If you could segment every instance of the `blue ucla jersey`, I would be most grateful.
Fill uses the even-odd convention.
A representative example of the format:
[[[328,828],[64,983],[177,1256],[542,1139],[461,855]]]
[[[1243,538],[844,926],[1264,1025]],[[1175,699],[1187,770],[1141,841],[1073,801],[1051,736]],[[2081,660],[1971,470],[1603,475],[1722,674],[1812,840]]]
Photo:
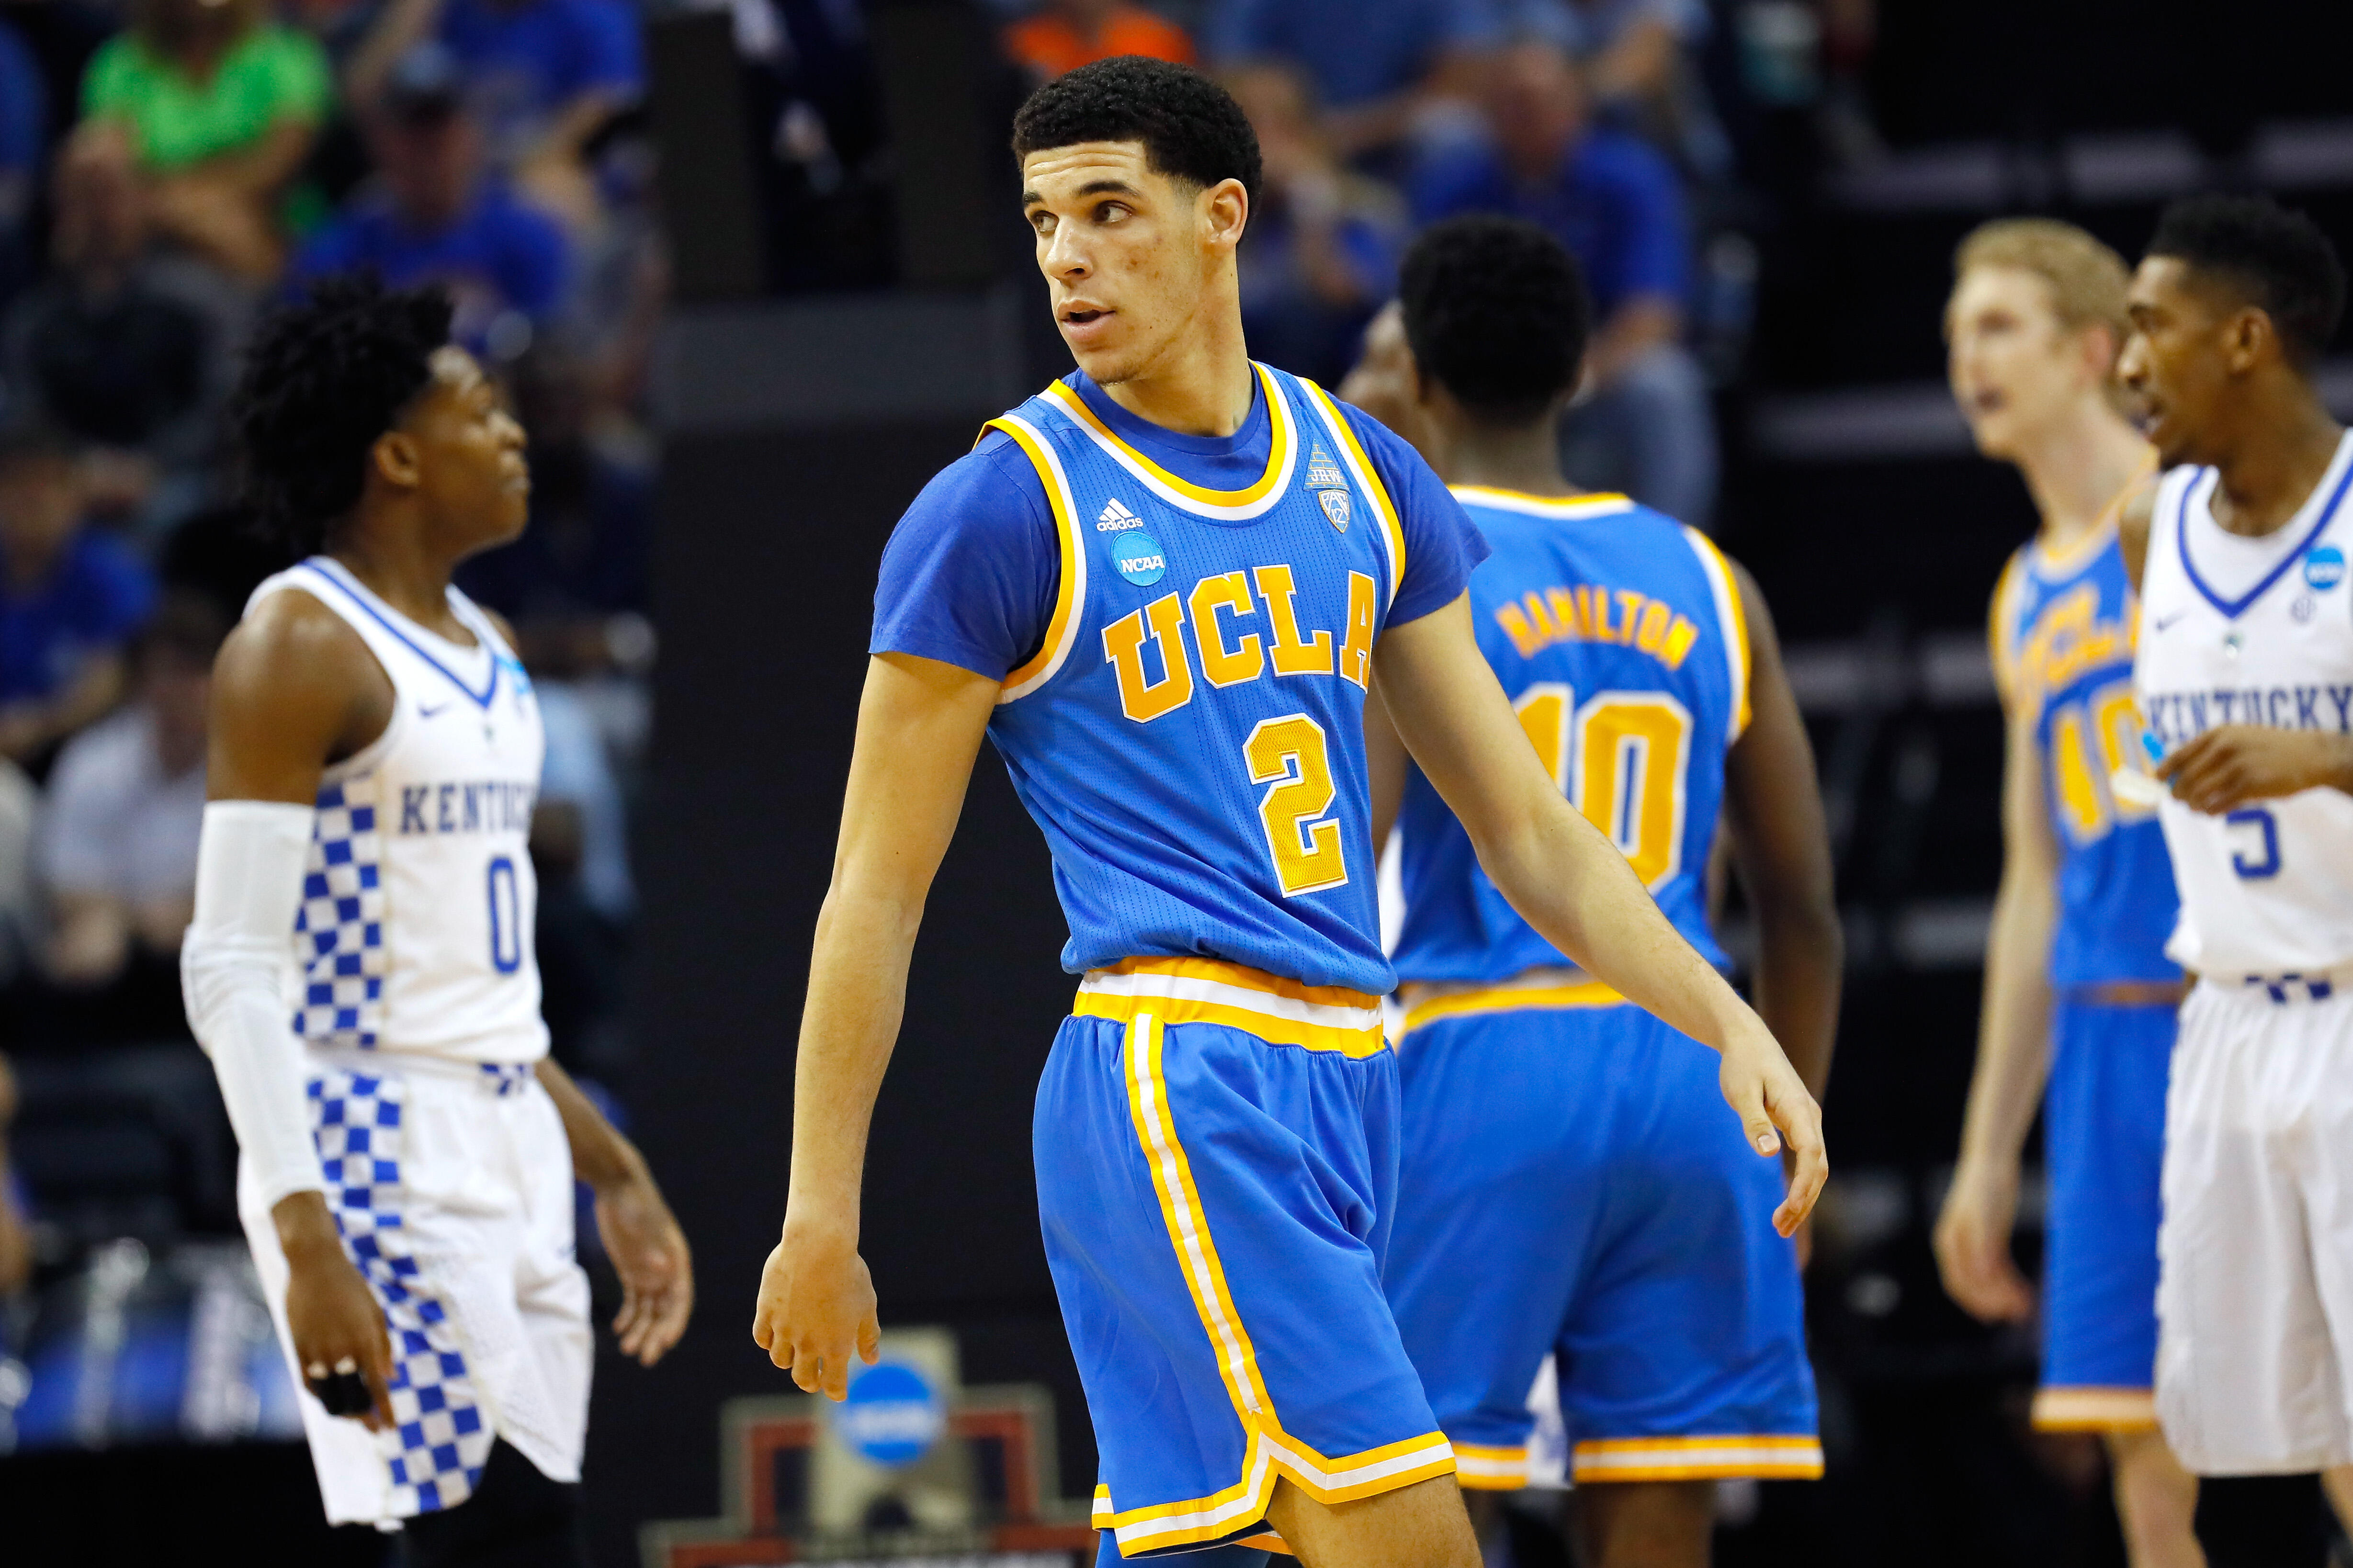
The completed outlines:
[[[1260,365],[1251,424],[1232,441],[1155,433],[1075,375],[989,424],[973,462],[1031,482],[1051,513],[1053,564],[992,599],[972,584],[997,570],[965,549],[930,548],[920,499],[885,559],[874,647],[944,658],[1003,677],[990,732],[1020,797],[1047,837],[1071,936],[1061,961],[1074,973],[1139,957],[1210,957],[1310,984],[1386,994],[1395,982],[1380,947],[1361,723],[1374,644],[1395,614],[1409,618],[1454,598],[1476,555],[1477,533],[1400,443],[1311,384]],[[906,606],[919,594],[983,604],[959,622],[978,631],[929,633]],[[1203,447],[1225,462],[1247,449],[1250,481],[1215,489],[1178,471]],[[987,641],[1004,620],[1021,625],[1019,663],[963,646]],[[998,552],[1018,556],[1024,533]]]
[[[2178,978],[2179,971],[2162,952],[2176,922],[2179,898],[2156,809],[2119,797],[2108,782],[2118,767],[2142,769],[2141,721],[2132,690],[2136,603],[2112,525],[2062,560],[2031,542],[2014,553],[1996,590],[1990,631],[1997,672],[2012,710],[2030,716],[2043,770],[2047,809],[2061,851],[2057,925],[2049,961],[2049,981],[2059,987]]]
[[[1478,641],[1555,780],[1588,819],[1617,844],[1683,936],[1720,968],[1728,963],[1710,927],[1704,883],[1723,792],[1725,752],[1747,723],[1749,648],[1736,586],[1723,556],[1704,536],[1620,495],[1552,499],[1464,486],[1454,491],[1493,549],[1469,589]],[[1393,962],[1404,980],[1493,982],[1568,960],[1514,911],[1479,865],[1468,835],[1419,768],[1409,769],[1399,816],[1406,915]]]

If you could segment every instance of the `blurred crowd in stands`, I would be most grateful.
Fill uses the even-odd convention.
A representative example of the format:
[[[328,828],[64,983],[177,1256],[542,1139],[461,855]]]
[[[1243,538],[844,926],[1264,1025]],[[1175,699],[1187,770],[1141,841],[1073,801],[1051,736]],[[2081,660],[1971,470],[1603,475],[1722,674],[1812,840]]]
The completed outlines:
[[[729,11],[742,61],[780,288],[886,286],[890,147],[866,5],[859,0],[0,0],[0,1050],[47,1057],[185,1040],[175,953],[192,899],[209,661],[254,583],[280,563],[243,529],[223,422],[241,343],[256,313],[310,278],[351,268],[451,289],[460,336],[504,382],[533,441],[533,521],[522,541],[469,564],[462,585],[513,620],[545,706],[550,752],[533,840],[544,893],[538,937],[557,1053],[586,1078],[621,1060],[619,975],[633,908],[626,820],[649,720],[648,542],[654,469],[646,379],[668,278],[655,206],[644,27],[666,10]],[[1468,209],[1517,212],[1556,232],[1585,262],[1599,325],[1588,385],[1560,431],[1570,473],[1707,526],[1717,480],[1712,398],[1745,326],[1755,252],[1743,252],[1742,104],[1808,101],[1834,155],[1868,156],[1873,135],[1853,86],[1872,39],[1872,0],[974,0],[1001,38],[1008,73],[1033,82],[1114,53],[1194,60],[1229,82],[1260,131],[1267,184],[1240,263],[1253,353],[1336,384],[1417,225]],[[25,1262],[21,1203],[0,1183],[0,1295]],[[0,1161],[15,1093],[0,1076]]]
[[[653,653],[645,570],[654,464],[642,385],[666,283],[651,208],[641,11],[627,0],[8,0],[0,4],[0,1049],[16,1054],[28,1086],[59,1061],[123,1061],[164,1045],[192,1054],[178,997],[176,952],[192,904],[210,662],[255,582],[281,564],[244,526],[224,422],[242,342],[259,310],[320,274],[364,268],[396,284],[440,281],[456,299],[458,333],[501,378],[532,435],[535,488],[526,539],[467,565],[463,585],[514,621],[543,701],[550,753],[533,846],[543,882],[539,939],[558,1051],[585,1076],[610,1075],[619,1052],[617,978],[633,910],[626,808],[647,726],[646,676]],[[25,1194],[0,1181],[0,1296],[28,1267]],[[16,1096],[0,1074],[0,1163]]]
[[[1797,94],[1821,103],[1822,139],[1837,156],[1868,158],[1874,142],[1858,84],[1873,25],[1873,0],[1730,4],[1707,0],[1208,0],[1149,7],[1125,0],[994,0],[1006,13],[1005,48],[1032,78],[1045,79],[1102,56],[1140,52],[1203,65],[1225,79],[1253,119],[1264,154],[1266,188],[1243,245],[1244,315],[1253,354],[1335,383],[1353,362],[1365,324],[1392,291],[1398,259],[1414,228],[1462,211],[1510,212],[1548,228],[1581,258],[1598,327],[1584,393],[1560,432],[1567,471],[1592,489],[1623,490],[1704,529],[1712,520],[1718,469],[1711,389],[1730,359],[1709,329],[1746,326],[1755,253],[1736,233],[1745,178],[1711,79],[1746,107]]]

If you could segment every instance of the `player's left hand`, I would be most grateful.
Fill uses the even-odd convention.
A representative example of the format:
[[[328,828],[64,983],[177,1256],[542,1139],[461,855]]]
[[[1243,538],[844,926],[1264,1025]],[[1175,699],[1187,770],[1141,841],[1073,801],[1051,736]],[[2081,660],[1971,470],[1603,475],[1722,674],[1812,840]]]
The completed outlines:
[[[623,1302],[612,1323],[623,1353],[650,1368],[681,1339],[692,1310],[694,1292],[691,1252],[681,1230],[650,1176],[640,1173],[598,1187],[595,1197],[598,1231],[623,1288]]]
[[[2156,776],[2170,785],[2176,797],[2200,812],[2219,816],[2250,801],[2281,797],[2316,786],[2344,787],[2353,777],[2353,738],[2334,733],[2231,723],[2210,730],[2172,751],[2155,769]]]
[[[1761,1157],[1780,1155],[1786,1144],[1789,1156],[1787,1196],[1772,1216],[1776,1230],[1785,1237],[1793,1236],[1813,1210],[1828,1174],[1820,1109],[1773,1037],[1759,1026],[1735,1037],[1722,1050],[1719,1078],[1721,1093],[1741,1120],[1748,1141]]]

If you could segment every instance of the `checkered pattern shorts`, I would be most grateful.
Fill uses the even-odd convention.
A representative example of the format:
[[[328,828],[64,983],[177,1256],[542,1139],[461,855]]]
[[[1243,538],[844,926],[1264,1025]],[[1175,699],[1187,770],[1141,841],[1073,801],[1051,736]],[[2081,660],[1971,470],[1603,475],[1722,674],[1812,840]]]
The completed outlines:
[[[350,1256],[384,1307],[395,1357],[389,1388],[396,1427],[376,1436],[391,1474],[393,1511],[403,1518],[451,1506],[471,1494],[489,1454],[494,1436],[482,1413],[463,1352],[442,1302],[424,1288],[405,1227],[401,1161],[406,1083],[399,1076],[336,1071],[313,1079],[308,1087],[314,1133],[337,1225]]]

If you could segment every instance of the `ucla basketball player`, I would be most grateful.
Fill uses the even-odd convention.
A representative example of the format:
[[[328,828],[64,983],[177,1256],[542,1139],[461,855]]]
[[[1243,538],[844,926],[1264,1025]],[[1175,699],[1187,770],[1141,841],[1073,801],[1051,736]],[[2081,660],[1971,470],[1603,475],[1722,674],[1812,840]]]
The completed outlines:
[[[1982,453],[2017,465],[2041,515],[2037,534],[2010,558],[1993,596],[1990,641],[2005,715],[2004,864],[1988,952],[1979,1046],[1958,1160],[1934,1238],[1941,1271],[1953,1300],[1982,1321],[2027,1321],[2038,1304],[2010,1258],[2022,1147],[2042,1102],[2050,1189],[2041,1308],[2044,1366],[2031,1416],[2038,1427],[2102,1434],[2130,1560],[2140,1568],[2193,1568],[2200,1560],[2191,1526],[2197,1488],[2158,1434],[2154,1400],[2158,1203],[2166,1089],[2182,980],[2163,949],[2178,908],[2131,696],[2134,597],[2116,542],[2116,517],[2154,456],[2116,405],[2114,365],[2125,335],[2126,265],[2088,233],[2048,219],[1989,223],[1958,247],[1947,319],[1951,386]]]
[[[1406,1024],[1398,1046],[1403,1133],[1397,1217],[1384,1279],[1401,1335],[1470,1489],[1525,1485],[1530,1389],[1547,1353],[1555,1356],[1586,1563],[1596,1568],[1703,1568],[1708,1558],[1718,1478],[1814,1478],[1821,1469],[1796,1247],[1773,1231],[1783,1184],[1723,1114],[1709,1054],[1592,975],[1524,920],[1482,869],[1470,836],[1376,710],[1367,735],[1375,788],[1375,843],[1398,821],[1406,914],[1394,954]],[[1405,370],[1385,379],[1412,388],[1427,454],[1494,549],[1469,584],[1474,633],[1555,786],[1616,844],[1683,937],[1718,966],[1729,964],[1709,925],[1704,881],[1721,811],[1758,925],[1757,1005],[1818,1096],[1827,1071],[1836,1022],[1841,949],[1827,837],[1810,746],[1756,585],[1704,536],[1620,496],[1581,494],[1560,472],[1553,428],[1577,380],[1588,321],[1577,265],[1555,239],[1519,220],[1465,216],[1426,231],[1404,261],[1398,315]]]
[[[1040,1082],[1034,1142],[1044,1240],[1097,1432],[1105,1552],[1134,1557],[1279,1534],[1311,1568],[1395,1563],[1474,1568],[1480,1558],[1451,1478],[1454,1465],[1379,1289],[1397,1173],[1397,1077],[1377,1005],[1394,977],[1380,950],[1361,731],[1365,696],[1377,677],[1406,743],[1465,821],[1498,882],[1548,937],[1626,994],[1721,1052],[1721,1083],[1751,1146],[1798,1160],[1782,1226],[1799,1223],[1823,1179],[1818,1110],[1767,1028],[1662,917],[1617,851],[1567,804],[1535,760],[1471,636],[1463,586],[1483,547],[1461,509],[1409,448],[1314,385],[1249,361],[1241,337],[1234,255],[1261,173],[1250,124],[1223,89],[1181,66],[1127,57],[1084,67],[1039,89],[1015,120],[1024,210],[1075,374],[998,419],[915,500],[887,548],[835,873],[819,922],[799,1048],[787,1215],[761,1283],[754,1338],[804,1387],[837,1396],[878,1333],[874,1296],[857,1250],[863,1138],[899,1020],[911,943],[983,735],[993,739],[1051,847],[1080,990]]]
[[[573,1258],[574,1174],[594,1184],[601,1230],[626,1291],[617,1326],[623,1351],[651,1365],[683,1331],[692,1295],[688,1249],[641,1158],[544,1054],[527,834],[543,758],[538,707],[504,628],[449,584],[457,562],[522,531],[529,491],[522,434],[470,356],[449,343],[447,298],[332,279],[261,324],[251,347],[237,414],[256,510],[309,558],[259,586],[216,664],[195,910],[182,955],[190,1021],[214,1062],[241,1149],[239,1210],[290,1363],[328,1518],[405,1530],[412,1563],[585,1564],[576,1500],[591,1363],[587,1282]]]
[[[2203,1484],[2197,1527],[2213,1568],[2319,1561],[2310,1482],[2212,1479],[2304,1477],[2353,1461],[2353,589],[2344,579],[2353,540],[2353,440],[2324,406],[2312,374],[2342,314],[2345,278],[2333,247],[2309,219],[2257,198],[2204,196],[2168,208],[2131,283],[2121,377],[2141,402],[2145,428],[2168,472],[2128,504],[2120,529],[2126,564],[2141,593],[2135,684],[2164,794],[2158,809],[2182,903],[2168,952],[2198,979],[2182,1011],[2169,1092],[2162,1184],[2156,1404],[2168,1441]]]

